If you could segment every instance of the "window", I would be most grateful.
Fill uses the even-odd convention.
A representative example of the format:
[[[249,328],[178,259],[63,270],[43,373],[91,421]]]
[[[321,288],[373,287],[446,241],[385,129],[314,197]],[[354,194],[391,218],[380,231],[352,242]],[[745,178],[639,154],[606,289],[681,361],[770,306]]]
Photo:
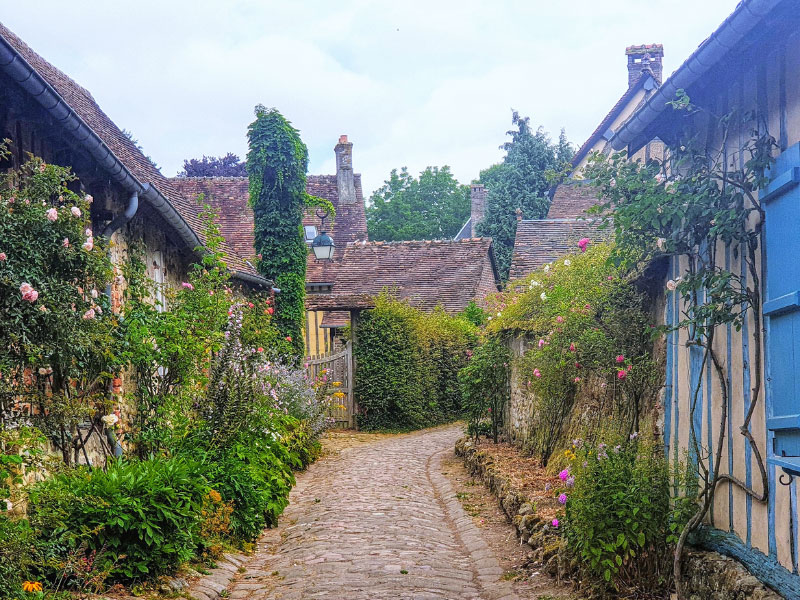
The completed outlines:
[[[772,171],[772,179],[761,199],[766,215],[764,243],[767,258],[766,293],[763,309],[767,331],[767,428],[774,433],[773,454],[780,457],[800,457],[800,263],[795,256],[800,238],[800,185],[800,143],[780,154]]]

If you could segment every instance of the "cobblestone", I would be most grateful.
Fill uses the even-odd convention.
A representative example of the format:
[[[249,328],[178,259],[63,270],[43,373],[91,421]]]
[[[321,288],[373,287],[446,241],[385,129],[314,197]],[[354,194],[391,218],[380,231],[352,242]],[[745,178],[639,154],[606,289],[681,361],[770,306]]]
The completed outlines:
[[[440,461],[445,452],[452,452],[461,428],[451,426],[380,439],[341,452],[338,456],[323,459],[300,475],[278,529],[268,532],[259,543],[255,557],[244,567],[248,570],[229,586],[229,598],[245,600],[315,598],[358,600],[443,599],[473,600],[514,599],[510,583],[500,580],[502,569],[457,501],[449,481],[441,474]]]

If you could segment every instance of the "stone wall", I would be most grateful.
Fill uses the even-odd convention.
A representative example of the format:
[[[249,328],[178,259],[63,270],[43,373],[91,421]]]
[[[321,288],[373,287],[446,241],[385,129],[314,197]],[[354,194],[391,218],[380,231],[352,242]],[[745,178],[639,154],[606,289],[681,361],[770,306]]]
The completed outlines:
[[[527,348],[527,340],[522,336],[507,342],[512,354],[512,359],[510,371],[510,395],[505,410],[504,433],[509,440],[520,445],[524,445],[530,435],[535,409],[533,396],[524,390],[526,378],[521,372],[518,359],[524,354]]]

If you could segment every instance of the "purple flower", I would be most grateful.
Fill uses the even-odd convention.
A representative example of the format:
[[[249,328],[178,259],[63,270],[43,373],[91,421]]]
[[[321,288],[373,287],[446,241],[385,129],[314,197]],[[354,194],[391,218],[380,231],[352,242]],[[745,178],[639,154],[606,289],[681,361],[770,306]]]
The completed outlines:
[[[569,477],[569,473],[568,469],[564,469],[558,475],[561,480],[561,481],[565,481]]]
[[[567,496],[565,493],[561,493],[558,498],[558,502],[563,505],[565,505],[567,501]]]
[[[551,488],[551,484],[550,482],[546,482],[544,488],[545,492],[549,492]]]
[[[574,484],[575,480],[574,476],[570,476],[566,481],[566,484],[568,488],[570,488],[574,487]]]
[[[552,527],[554,528],[558,528],[559,526],[559,520],[556,518],[554,518],[551,523]]]

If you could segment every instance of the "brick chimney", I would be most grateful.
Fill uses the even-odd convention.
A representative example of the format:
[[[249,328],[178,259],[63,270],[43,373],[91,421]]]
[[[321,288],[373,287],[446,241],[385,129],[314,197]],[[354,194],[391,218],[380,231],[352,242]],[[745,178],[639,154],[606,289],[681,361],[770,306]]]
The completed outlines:
[[[476,231],[477,226],[483,219],[485,215],[486,201],[488,192],[483,184],[472,184],[470,188],[471,208],[471,237],[478,237]]]
[[[662,61],[664,53],[662,44],[646,44],[644,45],[636,45],[627,47],[625,52],[628,62],[627,66],[628,70],[628,83],[630,89],[639,79],[643,71],[650,71],[659,86],[662,82]]]
[[[339,204],[356,204],[356,197],[352,159],[352,150],[353,144],[348,141],[347,135],[341,135],[337,144],[334,149],[336,157],[336,169]]]

